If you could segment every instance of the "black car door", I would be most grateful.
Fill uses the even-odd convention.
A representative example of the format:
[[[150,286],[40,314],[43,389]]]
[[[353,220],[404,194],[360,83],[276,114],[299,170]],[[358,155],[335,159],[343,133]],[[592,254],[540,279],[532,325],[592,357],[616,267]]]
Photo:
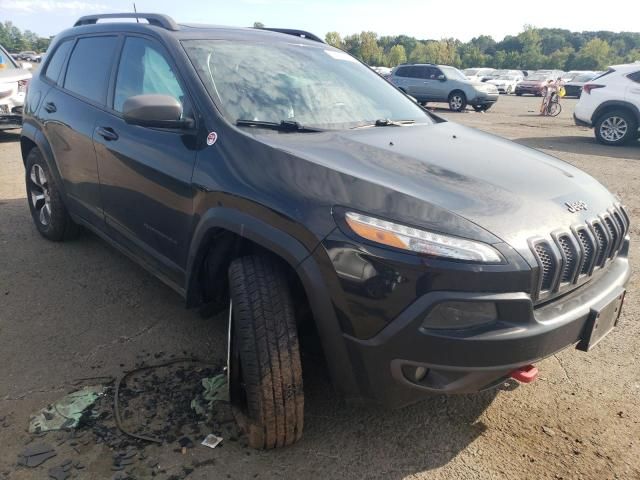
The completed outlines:
[[[66,65],[66,74],[55,72],[55,78],[47,78],[52,82],[56,82],[55,86],[49,90],[40,107],[39,114],[43,124],[43,131],[49,142],[62,178],[69,208],[75,213],[95,225],[102,225],[103,220],[98,171],[92,137],[97,116],[106,103],[109,80],[114,58],[119,40],[118,36],[92,36],[79,38],[74,45],[72,41],[65,42],[59,46],[54,55],[64,53],[63,49],[73,49]],[[53,57],[44,76],[53,75],[59,65]]]
[[[192,133],[179,130],[148,128],[127,124],[122,117],[123,103],[131,96],[146,94],[160,94],[171,95],[182,103],[184,116],[193,117],[192,105],[165,49],[153,39],[139,36],[127,36],[123,44],[109,105],[111,111],[102,113],[95,125],[93,137],[100,175],[101,191],[106,223],[110,234],[162,271],[172,281],[178,284],[182,283],[190,235],[193,209],[191,180],[196,157],[195,138]]]

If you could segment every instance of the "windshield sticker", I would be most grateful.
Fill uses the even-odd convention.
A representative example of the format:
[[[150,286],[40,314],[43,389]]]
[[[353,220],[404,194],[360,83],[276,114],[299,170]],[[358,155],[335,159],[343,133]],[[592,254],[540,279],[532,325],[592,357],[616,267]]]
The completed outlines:
[[[358,61],[354,58],[348,54],[344,52],[331,50],[325,50],[325,53],[335,59],[340,60],[348,61],[356,63],[358,63]]]
[[[206,142],[208,146],[211,146],[215,144],[217,140],[218,136],[216,132],[210,132],[207,136]]]

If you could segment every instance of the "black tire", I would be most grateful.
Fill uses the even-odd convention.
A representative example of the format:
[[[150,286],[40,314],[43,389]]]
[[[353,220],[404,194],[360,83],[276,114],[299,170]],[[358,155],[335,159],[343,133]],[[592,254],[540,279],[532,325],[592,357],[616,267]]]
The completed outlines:
[[[229,369],[231,400],[238,424],[247,435],[250,447],[260,449],[279,448],[296,442],[302,435],[304,419],[304,399],[302,371],[292,296],[282,269],[274,258],[254,255],[233,260],[229,268],[229,285],[231,300],[230,354]]]
[[[486,104],[484,105],[477,105],[473,106],[473,109],[477,112],[485,112],[489,110],[493,105],[494,104]]]
[[[466,96],[463,92],[459,90],[455,90],[449,94],[448,100],[450,111],[460,112],[465,110],[467,105],[467,100]]]
[[[626,144],[638,138],[638,122],[634,115],[629,111],[622,109],[617,109],[608,111],[601,115],[597,120],[595,124],[594,130],[597,141],[603,144],[613,146],[618,146]]]
[[[41,235],[51,241],[61,241],[73,239],[80,233],[80,228],[71,218],[62,200],[62,194],[49,166],[37,148],[33,148],[27,156],[25,164],[25,179],[27,194],[27,199],[32,217],[36,227]]]
[[[516,92],[516,96],[522,96],[523,94],[519,92]]]

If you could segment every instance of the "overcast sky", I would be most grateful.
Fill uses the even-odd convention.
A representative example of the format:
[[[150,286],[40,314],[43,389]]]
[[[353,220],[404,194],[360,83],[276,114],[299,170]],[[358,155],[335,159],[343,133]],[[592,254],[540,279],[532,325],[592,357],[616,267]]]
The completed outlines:
[[[599,0],[526,1],[508,0],[341,0],[136,0],[137,11],[149,11],[169,14],[179,22],[212,23],[222,25],[249,26],[259,20],[268,26],[304,29],[323,36],[328,31],[337,31],[344,35],[369,30],[385,35],[405,34],[423,39],[436,39],[452,37],[465,41],[482,34],[489,34],[499,41],[506,35],[519,33],[526,23],[539,27],[557,27],[577,31],[589,30],[640,31],[640,0],[617,0],[606,2]],[[0,0],[0,21],[10,20],[21,29],[29,29],[43,36],[53,35],[72,25],[79,16],[90,13],[132,11],[133,2],[118,0]]]

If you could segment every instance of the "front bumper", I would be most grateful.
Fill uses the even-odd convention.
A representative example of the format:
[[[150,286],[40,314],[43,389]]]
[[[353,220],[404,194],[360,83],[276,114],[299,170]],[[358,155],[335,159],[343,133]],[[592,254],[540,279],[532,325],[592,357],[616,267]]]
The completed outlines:
[[[493,104],[497,102],[499,98],[499,92],[492,94],[482,92],[478,92],[475,97],[468,101],[469,105],[489,105]]]
[[[627,257],[619,257],[586,285],[548,304],[535,307],[527,293],[480,293],[449,291],[431,292],[419,298],[373,338],[361,339],[348,335],[344,335],[351,359],[366,395],[390,407],[400,407],[417,401],[433,393],[461,393],[476,392],[496,385],[505,380],[514,369],[539,361],[582,340],[592,307],[621,293],[630,276],[630,267]],[[498,307],[499,321],[488,328],[461,330],[425,330],[421,328],[422,322],[431,309],[441,301],[493,301]],[[411,376],[417,367],[423,367],[429,373],[417,383]]]
[[[584,127],[588,127],[591,128],[592,126],[590,122],[585,121],[578,118],[574,112],[573,117],[575,125]]]

